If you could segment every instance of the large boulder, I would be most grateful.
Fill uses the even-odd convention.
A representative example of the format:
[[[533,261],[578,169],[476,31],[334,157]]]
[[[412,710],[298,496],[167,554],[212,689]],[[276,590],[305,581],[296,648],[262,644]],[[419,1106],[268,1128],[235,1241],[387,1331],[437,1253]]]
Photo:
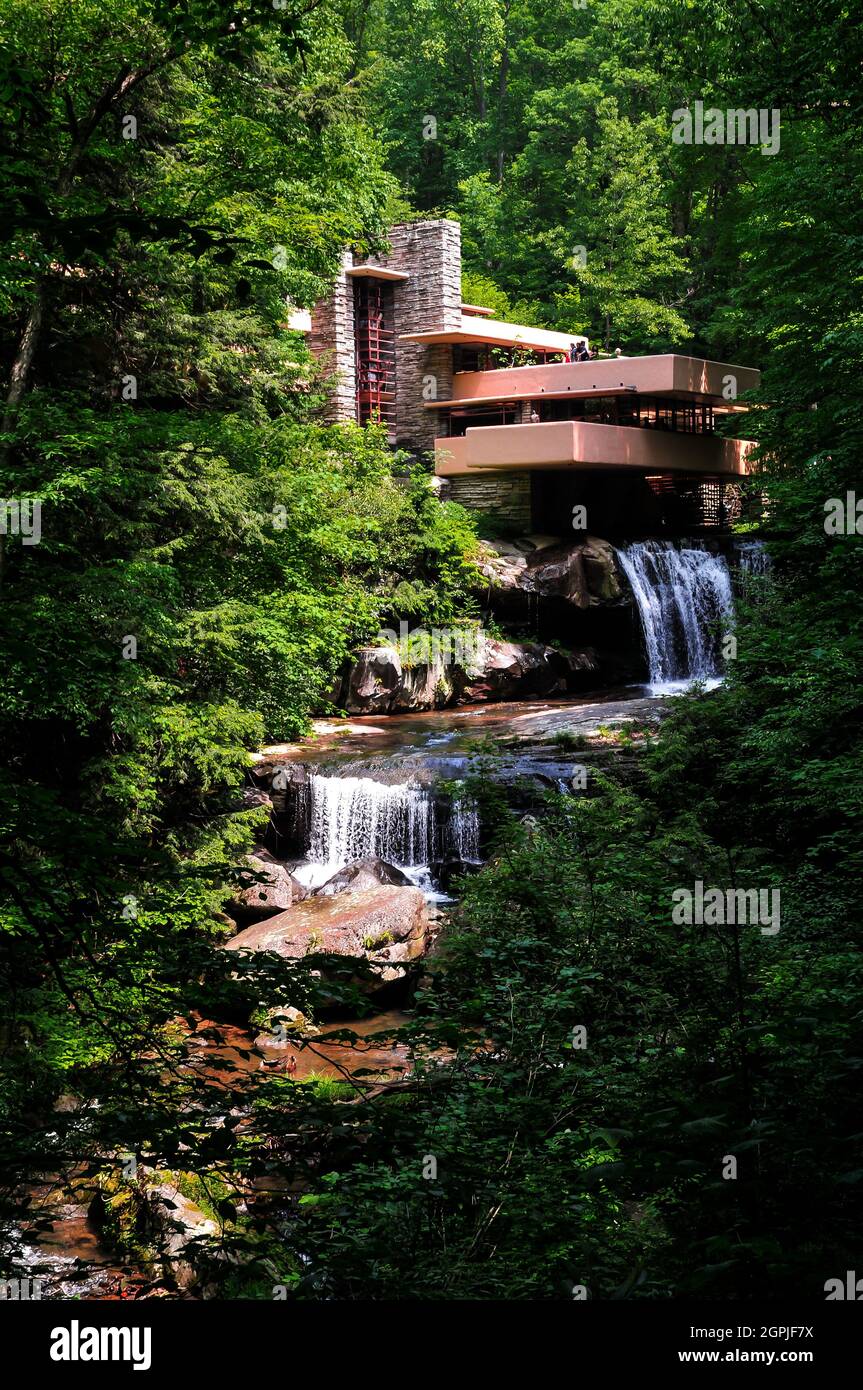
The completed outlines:
[[[266,1010],[256,1012],[252,1017],[252,1022],[261,1028],[254,1040],[254,1046],[261,1048],[287,1048],[296,1045],[296,1038],[317,1036],[322,1030],[310,1021],[300,1010],[293,1006],[278,1005]]]
[[[567,652],[538,642],[519,643],[494,640],[481,636],[465,646],[470,662],[454,642],[452,660],[437,651],[430,660],[405,667],[394,647],[362,650],[345,683],[348,691],[346,706],[349,713],[392,713],[439,708],[452,704],[489,700],[506,700],[563,694],[584,687],[584,676],[597,673],[598,667],[593,649]],[[376,685],[376,672],[382,677]]]
[[[533,563],[529,561],[520,580],[520,587],[527,592],[545,597],[560,597],[580,608],[588,608],[590,601],[581,546],[569,546],[565,545],[538,554]]]
[[[454,691],[450,663],[438,653],[432,653],[428,659],[405,660],[394,644],[360,649],[343,683],[343,707],[350,714],[376,714],[427,710],[450,702]]]
[[[290,879],[293,904],[309,896],[309,891],[293,874],[291,870],[296,867],[296,863],[287,863],[277,858],[264,847],[256,847],[253,852],[251,857],[268,866],[284,870]]]
[[[589,536],[575,544],[563,544],[547,550],[532,552],[518,584],[524,591],[545,597],[562,599],[581,609],[608,603],[619,603],[625,595],[618,574],[614,550],[610,543],[599,538]]]
[[[255,772],[256,779],[265,784],[266,793],[277,816],[284,814],[289,803],[293,803],[304,791],[308,783],[308,768],[303,762],[280,761],[276,755],[270,758],[261,759]]]
[[[615,605],[625,602],[627,592],[621,582],[613,546],[604,539],[588,535],[581,540],[573,542],[550,541],[549,537],[528,537],[512,541],[497,540],[484,543],[479,568],[489,581],[493,592],[503,595],[521,594],[560,599],[582,609],[606,604]]]
[[[245,858],[244,874],[253,875],[259,880],[237,888],[228,904],[229,913],[240,922],[271,917],[288,909],[295,902],[307,896],[307,891],[288,871],[265,850],[259,850]]]
[[[481,673],[465,682],[461,688],[461,698],[468,702],[505,700],[565,694],[578,674],[596,671],[596,661],[592,652],[564,652],[540,643],[520,643],[491,640],[486,643],[485,657]]]
[[[423,957],[429,945],[429,923],[424,896],[418,888],[386,884],[354,892],[325,896],[314,896],[284,912],[246,928],[225,944],[225,949],[274,952],[288,959],[299,959],[310,954],[330,954],[369,961],[380,983],[387,983],[403,977],[406,963]]]
[[[371,857],[350,863],[339,870],[316,890],[316,896],[331,896],[339,893],[364,891],[381,884],[400,886],[412,886],[410,879],[403,871],[379,858]]]
[[[212,1297],[217,1292],[209,1280],[216,1264],[224,1263],[226,1256],[220,1245],[220,1230],[217,1222],[180,1190],[180,1186],[205,1189],[193,1173],[177,1174],[155,1170],[139,1163],[135,1178],[128,1178],[116,1171],[103,1175],[87,1209],[88,1219],[100,1234],[104,1244],[123,1250],[132,1247],[138,1251],[138,1264],[152,1276],[160,1275],[183,1291],[194,1289],[197,1296]]]
[[[489,581],[493,589],[504,590],[519,588],[531,554],[560,544],[557,538],[537,535],[512,539],[500,539],[482,542],[477,563],[480,571]]]
[[[216,1245],[219,1235],[218,1224],[204,1214],[201,1208],[182,1193],[171,1180],[154,1184],[147,1189],[147,1221],[166,1275],[181,1289],[187,1290],[199,1284],[202,1265],[219,1257]]]
[[[394,697],[402,683],[402,665],[398,650],[393,645],[361,648],[347,677],[343,699],[344,707],[349,713],[368,714],[387,712],[392,708]]]
[[[448,664],[438,656],[430,660],[421,660],[411,665],[403,665],[401,682],[394,695],[391,710],[402,712],[427,710],[450,703],[453,693],[451,674]]]
[[[591,604],[621,604],[629,601],[629,594],[622,582],[614,548],[609,541],[588,535],[582,546],[582,552],[584,571]]]

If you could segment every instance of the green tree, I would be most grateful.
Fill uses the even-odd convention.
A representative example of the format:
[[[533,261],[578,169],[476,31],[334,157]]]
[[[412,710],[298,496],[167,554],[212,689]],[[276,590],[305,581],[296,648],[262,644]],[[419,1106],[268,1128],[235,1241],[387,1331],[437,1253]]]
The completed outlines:
[[[320,374],[288,322],[291,305],[309,305],[326,289],[346,243],[365,250],[379,243],[392,187],[347,76],[350,55],[336,14],[323,5],[304,13],[257,5],[48,5],[37,15],[19,0],[4,0],[1,80],[8,99],[0,134],[5,197],[2,349],[7,378],[0,494],[41,503],[40,543],[4,536],[0,726],[10,756],[3,769],[2,950],[3,1049],[0,1070],[3,1217],[25,1215],[20,1183],[38,1173],[116,1168],[118,1150],[143,1151],[170,1167],[182,1142],[199,1174],[231,1164],[222,1093],[188,1084],[178,1019],[192,1009],[205,1016],[284,1000],[284,968],[237,976],[215,949],[226,928],[217,915],[261,818],[239,799],[253,747],[307,729],[350,649],[389,617],[408,583],[415,611],[435,622],[470,610],[472,531],[459,507],[437,507],[421,468],[406,487],[379,431],[319,424]],[[292,1002],[302,1007],[316,989],[303,969],[293,974]],[[54,1119],[59,1094],[78,1097],[69,1119]]]

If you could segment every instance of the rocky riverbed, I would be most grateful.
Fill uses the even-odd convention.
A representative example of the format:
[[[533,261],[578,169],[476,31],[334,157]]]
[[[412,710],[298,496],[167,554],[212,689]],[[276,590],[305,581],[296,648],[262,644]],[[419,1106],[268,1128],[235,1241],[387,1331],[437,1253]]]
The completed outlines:
[[[433,663],[404,663],[397,645],[361,651],[340,688],[345,717],[317,720],[308,738],[264,748],[254,755],[241,806],[260,811],[259,843],[240,866],[220,920],[225,953],[271,951],[288,962],[310,955],[339,961],[359,986],[368,1014],[348,1019],[336,1008],[312,1020],[291,1008],[245,1021],[178,1020],[189,1076],[202,1086],[235,1090],[275,1074],[298,1084],[350,1079],[356,1070],[401,1078],[410,1064],[397,1033],[442,924],[441,913],[459,876],[480,866],[485,854],[483,825],[468,788],[474,774],[498,782],[516,812],[535,811],[548,791],[585,794],[591,774],[614,761],[618,775],[639,777],[638,749],[655,736],[669,702],[636,685],[587,690],[627,664],[607,660],[601,645],[483,639],[479,663],[467,664],[442,684]],[[143,1172],[134,1199],[155,1253],[148,1263],[124,1265],[113,1254],[104,1221],[104,1196],[48,1183],[34,1189],[34,1210],[52,1218],[36,1239],[29,1266],[44,1271],[44,1297],[119,1297],[123,1288],[149,1296],[168,1285],[201,1294],[195,1242],[211,1233],[212,1218],[196,1199],[192,1175]],[[489,545],[484,561],[497,606],[540,627],[551,612],[572,620],[568,635],[587,634],[590,615],[602,615],[602,630],[634,636],[632,670],[642,661],[636,614],[612,547],[594,538],[562,548],[536,538]],[[676,618],[658,606],[668,652],[675,646]],[[690,604],[701,634],[707,630],[697,603]],[[249,1202],[275,1194],[247,1193]]]

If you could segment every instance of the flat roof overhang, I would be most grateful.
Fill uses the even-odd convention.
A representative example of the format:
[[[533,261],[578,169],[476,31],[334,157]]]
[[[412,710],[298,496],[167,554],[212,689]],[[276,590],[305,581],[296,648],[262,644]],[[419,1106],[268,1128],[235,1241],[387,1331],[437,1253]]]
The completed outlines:
[[[757,388],[761,382],[758,369],[677,354],[656,354],[639,357],[599,359],[583,363],[556,363],[492,370],[455,373],[451,404],[486,404],[490,402],[562,397],[584,390],[587,394],[605,395],[629,388],[645,395],[673,397],[730,409],[738,396]]]
[[[597,424],[578,421],[557,421],[519,425],[502,425],[468,429],[464,436],[435,440],[435,472],[442,477],[496,471],[579,469],[615,470],[625,468],[652,473],[683,472],[742,477],[747,471],[746,458],[753,441],[722,438],[714,435],[685,434],[645,428]]]
[[[571,343],[586,343],[587,339],[583,335],[562,333],[506,323],[487,318],[477,319],[475,315],[462,314],[460,327],[453,329],[438,329],[399,335],[399,341],[415,343],[419,345],[448,344],[452,345],[465,343],[526,349],[549,352],[568,352]]]
[[[407,272],[399,271],[376,265],[364,264],[346,268],[345,274],[351,278],[374,278],[389,281],[396,281],[400,282],[408,280],[411,275]]]

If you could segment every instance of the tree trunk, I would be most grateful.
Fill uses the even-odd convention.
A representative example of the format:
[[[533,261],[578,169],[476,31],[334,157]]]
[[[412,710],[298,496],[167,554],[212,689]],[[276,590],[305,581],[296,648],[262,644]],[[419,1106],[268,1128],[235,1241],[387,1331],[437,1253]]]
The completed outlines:
[[[2,430],[4,434],[13,428],[16,410],[25,392],[40,336],[43,322],[46,296],[44,281],[40,281],[37,286],[34,299],[20,340],[18,349],[11,369],[9,386],[2,421]],[[4,443],[1,456],[5,465],[9,445]]]
[[[498,183],[502,185],[504,166],[504,125],[508,91],[509,48],[505,37],[505,44],[501,59],[499,74],[498,93],[497,132],[498,140],[497,165]]]

